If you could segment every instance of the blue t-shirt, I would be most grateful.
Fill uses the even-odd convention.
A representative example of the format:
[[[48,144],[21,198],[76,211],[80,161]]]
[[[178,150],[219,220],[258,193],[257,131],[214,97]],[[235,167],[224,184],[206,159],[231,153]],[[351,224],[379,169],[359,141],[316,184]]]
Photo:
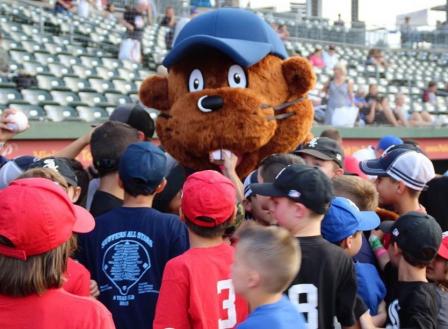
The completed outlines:
[[[250,314],[246,320],[238,325],[236,329],[303,329],[307,328],[303,318],[303,317],[294,305],[290,302],[286,296],[283,296],[278,302],[271,304],[263,305],[257,308]]]
[[[78,260],[90,270],[93,279],[97,281],[100,292],[99,300],[111,311],[117,329],[148,329],[152,327],[156,304],[161,284],[163,271],[166,264],[170,259],[179,255],[188,249],[188,236],[186,227],[177,216],[163,213],[151,208],[135,208],[121,207],[112,210],[96,218],[96,226],[92,232],[79,235]]]
[[[385,298],[386,294],[386,288],[375,266],[371,265],[371,264],[355,262],[355,268],[357,280],[357,284],[358,294],[362,299],[369,309],[371,315],[377,315],[378,311],[378,307],[381,302]]]

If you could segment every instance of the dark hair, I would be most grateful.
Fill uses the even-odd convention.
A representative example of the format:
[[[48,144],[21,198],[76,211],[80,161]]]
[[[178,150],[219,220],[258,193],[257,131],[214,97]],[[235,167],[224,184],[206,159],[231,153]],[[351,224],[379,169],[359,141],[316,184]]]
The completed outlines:
[[[265,183],[269,183],[273,182],[280,171],[289,165],[294,164],[305,164],[303,160],[299,156],[292,154],[282,153],[280,154],[274,154],[267,157],[262,160],[259,167],[259,171],[262,178]]]
[[[426,259],[430,259],[428,260],[422,260],[418,259],[409,253],[403,250],[402,249],[402,254],[406,262],[415,267],[422,268],[428,266],[431,262],[433,258],[437,255],[437,252],[431,248],[422,248],[420,252],[424,255]]]
[[[448,194],[448,176],[439,176],[434,178],[427,183],[428,187],[427,190],[422,191],[419,201],[425,207],[428,214],[434,217],[441,227],[443,231],[448,231],[448,205],[446,202],[446,197]]]
[[[341,139],[341,135],[339,131],[337,129],[333,128],[328,128],[330,129],[325,129],[325,130],[321,132],[320,137],[325,137],[338,141],[342,140]]]
[[[88,173],[84,168],[82,164],[77,160],[76,159],[64,158],[70,166],[75,173],[77,178],[78,186],[79,186],[81,190],[80,195],[78,199],[75,204],[82,206],[85,206],[87,196],[90,177]]]
[[[131,178],[126,180],[122,180],[123,186],[124,191],[128,194],[134,197],[141,195],[147,196],[153,194],[155,191],[155,189],[148,186],[148,182],[138,178]]]
[[[47,290],[61,287],[64,280],[64,274],[66,270],[72,242],[69,240],[56,248],[45,253],[28,257],[26,261],[5,256],[0,254],[0,294],[15,297],[25,297],[34,294],[42,294]],[[4,236],[0,236],[0,245],[14,247],[14,244]]]
[[[138,141],[138,131],[126,124],[114,121],[108,121],[93,131],[90,143],[91,151],[93,159],[93,163],[100,177],[102,177],[109,173],[116,172],[118,169],[119,160],[121,156],[126,149],[128,145]]]
[[[428,83],[428,87],[433,87],[437,85],[435,81],[431,81]]]
[[[203,227],[196,224],[192,222],[186,217],[184,219],[185,223],[190,231],[201,237],[208,238],[214,238],[224,236],[226,229],[232,225],[234,218],[233,214],[232,217],[228,219],[223,223],[213,227]],[[213,218],[202,216],[198,218],[205,222],[214,222]]]

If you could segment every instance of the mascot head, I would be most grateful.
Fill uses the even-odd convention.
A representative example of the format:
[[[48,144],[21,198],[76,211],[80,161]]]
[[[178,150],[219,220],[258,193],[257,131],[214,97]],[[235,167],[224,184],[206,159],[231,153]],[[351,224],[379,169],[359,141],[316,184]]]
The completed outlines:
[[[282,42],[273,29],[257,15],[241,9],[219,9],[193,18],[181,31],[171,51],[164,60],[164,64],[169,70],[168,77],[153,76],[145,80],[140,89],[140,99],[147,106],[161,111],[157,121],[157,132],[162,146],[184,166],[197,170],[210,169],[216,167],[208,161],[210,153],[216,150],[229,150],[238,156],[237,173],[243,177],[256,167],[259,161],[270,154],[291,151],[299,144],[309,138],[313,117],[313,109],[310,101],[306,99],[306,94],[314,85],[315,77],[308,61],[300,57],[287,58],[287,54]]]

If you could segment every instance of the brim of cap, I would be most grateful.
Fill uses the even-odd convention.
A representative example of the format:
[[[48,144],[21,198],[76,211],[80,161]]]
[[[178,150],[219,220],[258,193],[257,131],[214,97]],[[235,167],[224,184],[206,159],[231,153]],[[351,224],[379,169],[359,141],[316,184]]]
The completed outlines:
[[[298,154],[305,154],[310,155],[321,160],[331,160],[331,161],[336,160],[327,155],[319,151],[310,149],[302,149],[304,150],[299,150],[293,153]]]
[[[259,183],[257,184],[251,184],[250,187],[252,191],[253,194],[258,194],[263,196],[278,197],[285,197],[289,196],[283,191],[277,188],[271,183]]]
[[[372,211],[360,211],[357,216],[359,217],[360,221],[359,228],[357,228],[361,231],[368,231],[376,229],[380,224],[380,219],[376,212]]]
[[[438,254],[440,256],[446,260],[448,260],[448,237],[447,237],[443,238],[443,239],[439,249]]]
[[[87,233],[93,230],[95,226],[95,221],[92,215],[85,208],[75,205],[73,205],[75,212],[76,217],[76,221],[72,229],[73,232],[78,233]]]
[[[172,66],[191,48],[199,46],[208,46],[216,49],[228,56],[238,64],[246,68],[249,67],[258,62],[263,58],[270,53],[272,47],[271,44],[244,40],[240,40],[224,38],[219,38],[206,35],[197,35],[188,38],[175,45],[175,47],[171,50],[163,61],[163,65],[168,68]]]
[[[372,160],[361,161],[359,164],[361,171],[368,175],[377,176],[382,176],[387,175],[387,171],[383,168],[379,159],[374,159]]]
[[[379,225],[379,229],[385,233],[391,233],[393,225],[394,225],[395,221],[384,221]]]

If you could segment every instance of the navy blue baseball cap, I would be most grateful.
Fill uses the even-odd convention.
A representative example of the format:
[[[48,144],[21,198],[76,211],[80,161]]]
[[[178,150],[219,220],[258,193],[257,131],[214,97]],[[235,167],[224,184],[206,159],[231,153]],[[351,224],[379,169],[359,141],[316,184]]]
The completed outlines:
[[[138,142],[129,145],[120,159],[119,168],[119,175],[124,185],[137,185],[143,189],[147,189],[148,192],[152,193],[165,177],[166,157],[162,150],[150,142]]]
[[[358,207],[349,199],[342,197],[336,197],[330,202],[330,207],[323,219],[321,227],[322,236],[327,240],[334,243],[339,242],[359,231],[369,231],[377,228],[380,224],[380,219],[374,211],[360,211]]]
[[[181,31],[176,39],[172,49],[163,61],[163,65],[169,68],[175,64],[185,53],[194,48],[209,47],[214,48],[230,57],[238,64],[246,68],[255,64],[270,53],[283,59],[288,57],[283,43],[275,31],[261,18],[255,14],[246,10],[231,8],[223,8],[217,10],[202,14],[192,19]]]

